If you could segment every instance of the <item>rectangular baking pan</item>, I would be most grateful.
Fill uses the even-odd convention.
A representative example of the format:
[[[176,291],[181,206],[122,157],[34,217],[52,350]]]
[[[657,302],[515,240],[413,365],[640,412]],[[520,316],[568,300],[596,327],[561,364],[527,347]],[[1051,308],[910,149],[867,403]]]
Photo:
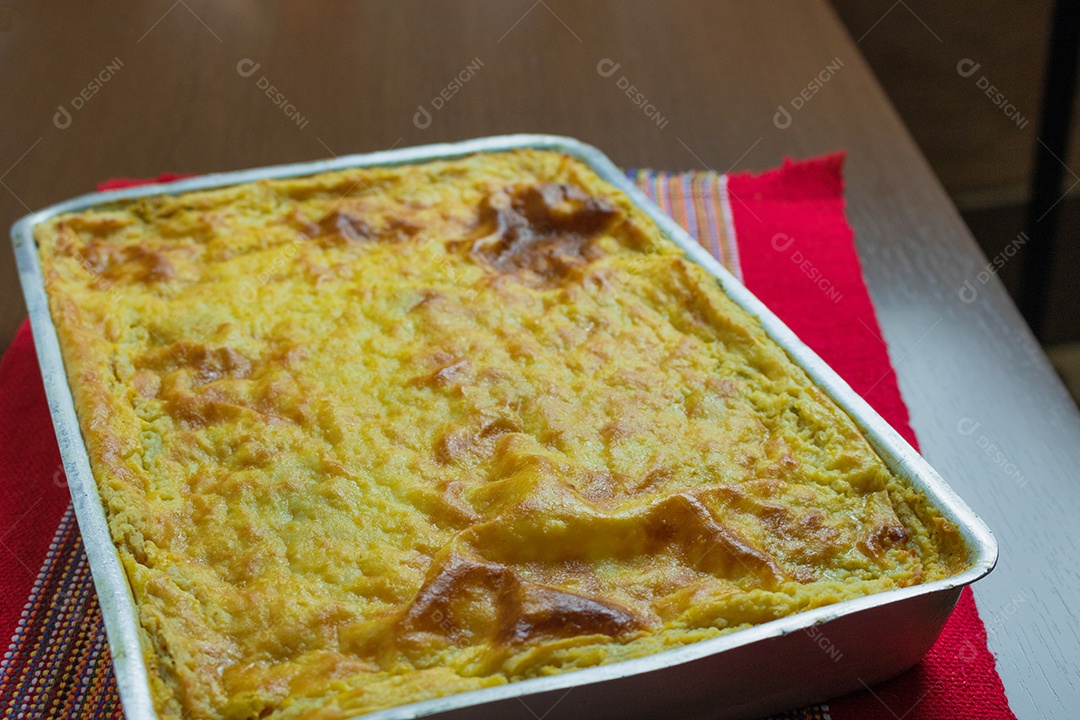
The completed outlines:
[[[174,194],[264,179],[300,176],[355,167],[418,163],[476,153],[528,148],[562,151],[584,162],[609,183],[622,190],[654,220],[664,234],[713,275],[736,303],[758,318],[767,332],[852,419],[893,472],[924,492],[929,502],[958,527],[971,554],[967,570],[950,578],[834,604],[647,657],[433,699],[369,714],[368,720],[394,720],[423,717],[454,718],[592,718],[681,717],[750,718],[827,699],[884,680],[913,666],[933,644],[964,587],[990,573],[997,559],[997,544],[988,528],[905,440],[791,331],[692,238],[654,204],[600,150],[570,138],[546,135],[511,135],[348,156],[335,159],[208,175],[182,181],[85,195],[25,216],[12,227],[13,244],[51,414],[102,612],[125,716],[130,720],[156,719],[144,664],[133,597],[111,536],[81,435],[49,308],[33,236],[34,225],[58,214],[149,195]]]

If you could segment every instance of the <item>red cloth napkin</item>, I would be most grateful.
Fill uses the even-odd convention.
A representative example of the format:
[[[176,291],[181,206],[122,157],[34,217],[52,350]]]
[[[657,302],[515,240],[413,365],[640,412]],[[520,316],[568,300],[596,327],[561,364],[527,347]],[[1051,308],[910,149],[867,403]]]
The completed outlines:
[[[188,174],[164,173],[154,178],[146,179],[116,178],[110,179],[98,184],[97,191],[105,191],[116,190],[144,185],[154,183],[165,183],[192,177],[192,175]]]
[[[913,445],[918,447],[862,274],[843,203],[842,154],[833,154],[819,159],[785,163],[782,168],[758,175],[740,174],[730,176],[728,188],[745,284]],[[984,720],[1014,720],[971,592],[966,589],[938,641],[920,666],[870,690],[829,702],[832,720],[939,720],[955,718],[980,718]]]
[[[759,175],[733,174],[727,183],[744,282],[911,442],[915,440],[865,285],[843,208],[842,154],[793,164]],[[6,462],[0,465],[0,575],[6,579],[0,594],[0,634],[11,638],[32,591],[43,587],[36,579],[69,499],[27,324],[23,325],[0,365],[0,438]],[[1001,720],[1013,719],[971,594],[966,590],[937,644],[918,667],[875,688],[831,702],[828,707],[789,713],[787,717],[830,717],[835,720],[937,720],[973,717]],[[98,189],[124,188],[145,181],[113,180]],[[110,702],[99,704],[107,716],[116,713],[114,691]],[[166,175],[154,181],[169,181],[181,176]],[[5,707],[13,698],[0,696]]]

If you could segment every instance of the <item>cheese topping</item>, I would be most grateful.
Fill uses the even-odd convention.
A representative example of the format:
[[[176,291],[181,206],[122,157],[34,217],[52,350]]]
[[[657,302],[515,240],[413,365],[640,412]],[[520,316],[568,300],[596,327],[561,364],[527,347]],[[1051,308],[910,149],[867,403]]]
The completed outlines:
[[[391,168],[360,169],[166,196],[57,216],[35,230],[52,308],[84,436],[113,536],[133,588],[158,712],[164,718],[341,718],[436,696],[642,656],[839,601],[949,576],[964,568],[968,554],[955,528],[885,466],[851,422],[723,291],[622,194],[574,159],[552,152],[518,151]]]

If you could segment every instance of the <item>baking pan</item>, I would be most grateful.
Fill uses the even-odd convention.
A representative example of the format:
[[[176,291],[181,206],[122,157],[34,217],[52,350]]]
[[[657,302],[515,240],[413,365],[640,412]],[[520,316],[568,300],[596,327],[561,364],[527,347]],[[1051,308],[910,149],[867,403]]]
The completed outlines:
[[[729,297],[759,319],[765,330],[852,419],[892,471],[920,489],[943,516],[956,524],[969,550],[969,568],[950,578],[834,604],[647,657],[433,699],[369,714],[369,720],[417,718],[624,718],[670,716],[724,718],[752,718],[791,707],[817,702],[884,680],[914,665],[934,642],[964,587],[990,573],[997,559],[997,544],[987,527],[907,442],[833,371],[689,235],[641,193],[601,151],[573,139],[547,135],[511,135],[348,156],[335,159],[216,174],[176,182],[85,195],[25,216],[12,227],[12,239],[47,397],[77,517],[98,594],[125,716],[130,720],[156,719],[144,664],[133,597],[113,543],[80,431],[48,304],[33,235],[34,226],[54,215],[149,195],[174,194],[270,178],[300,176],[355,167],[417,163],[475,153],[530,148],[560,151],[582,160],[608,182],[627,193],[688,256],[715,276]]]

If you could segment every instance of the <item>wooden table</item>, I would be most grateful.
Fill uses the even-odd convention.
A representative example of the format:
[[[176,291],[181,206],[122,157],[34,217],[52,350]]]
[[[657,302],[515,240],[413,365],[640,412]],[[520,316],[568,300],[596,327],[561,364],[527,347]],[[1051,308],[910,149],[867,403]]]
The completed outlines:
[[[847,150],[848,210],[874,301],[926,456],[995,531],[1003,549],[998,570],[975,591],[1013,708],[1021,718],[1073,718],[1080,703],[1080,572],[1080,416],[995,277],[980,283],[983,256],[845,31],[823,0],[744,2],[710,0],[565,2],[557,0],[459,1],[372,0],[367,2],[227,3],[166,0],[116,6],[103,2],[23,3],[0,13],[0,129],[0,219],[6,226],[27,210],[90,190],[102,177],[152,175],[164,170],[201,173],[523,130],[567,134],[597,145],[623,166],[686,169],[761,168],[842,148]],[[0,344],[5,345],[24,314],[10,257],[3,252],[0,268]],[[797,111],[791,103],[831,63],[837,70]],[[648,101],[638,103],[619,87],[622,76]],[[781,129],[773,119],[782,104],[791,113],[790,125]],[[978,295],[970,303],[960,297],[966,280]]]

